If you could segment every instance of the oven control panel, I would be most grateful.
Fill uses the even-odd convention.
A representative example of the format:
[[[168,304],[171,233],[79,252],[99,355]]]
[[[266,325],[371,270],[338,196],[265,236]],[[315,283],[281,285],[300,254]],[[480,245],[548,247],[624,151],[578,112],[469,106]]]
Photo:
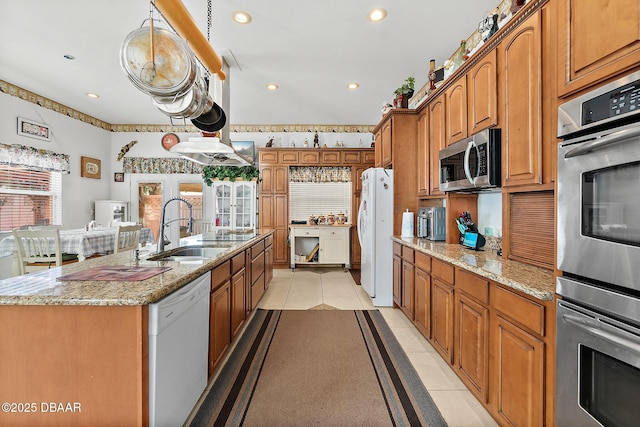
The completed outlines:
[[[582,105],[582,125],[586,125],[591,124],[614,117],[618,117],[640,112],[640,79],[620,87],[583,102]]]

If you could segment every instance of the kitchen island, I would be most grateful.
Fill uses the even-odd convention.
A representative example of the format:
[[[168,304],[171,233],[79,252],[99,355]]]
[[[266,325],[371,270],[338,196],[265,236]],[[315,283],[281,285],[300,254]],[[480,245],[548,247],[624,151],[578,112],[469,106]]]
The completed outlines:
[[[212,277],[212,291],[218,291],[221,269],[227,269],[224,274],[231,275],[231,260],[242,260],[247,276],[239,285],[237,295],[228,297],[231,301],[244,303],[239,312],[250,312],[251,258],[246,254],[259,243],[263,248],[273,232],[260,230],[252,240],[242,241],[206,242],[225,249],[212,257],[198,261],[168,261],[134,260],[129,252],[106,256],[0,281],[0,399],[2,406],[0,425],[25,426],[39,425],[92,426],[109,425],[148,426],[148,368],[149,304],[154,303],[209,271],[215,271],[216,283]],[[59,277],[95,268],[116,266],[141,267],[171,267],[166,271],[144,280],[130,281],[58,281]]]

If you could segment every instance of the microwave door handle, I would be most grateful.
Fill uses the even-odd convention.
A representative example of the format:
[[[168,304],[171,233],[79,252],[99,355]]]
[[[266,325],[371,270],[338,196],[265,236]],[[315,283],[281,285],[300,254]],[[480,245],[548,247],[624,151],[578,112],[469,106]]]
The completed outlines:
[[[580,156],[606,147],[612,144],[618,143],[635,137],[640,136],[640,127],[636,127],[634,128],[621,130],[602,137],[598,139],[585,143],[576,148],[573,149],[565,154],[564,158],[570,158]]]
[[[475,147],[475,145],[474,141],[470,141],[467,146],[466,151],[465,149],[464,164],[464,169],[465,175],[470,182],[475,185],[475,177],[472,177],[469,164],[470,154],[471,150]]]

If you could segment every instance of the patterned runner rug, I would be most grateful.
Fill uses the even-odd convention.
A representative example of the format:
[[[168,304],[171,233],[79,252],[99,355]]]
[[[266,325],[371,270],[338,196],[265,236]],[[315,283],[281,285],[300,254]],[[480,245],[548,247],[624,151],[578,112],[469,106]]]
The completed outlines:
[[[441,415],[379,311],[317,310],[257,310],[191,423],[192,426],[306,426],[311,425],[338,426],[447,426]]]

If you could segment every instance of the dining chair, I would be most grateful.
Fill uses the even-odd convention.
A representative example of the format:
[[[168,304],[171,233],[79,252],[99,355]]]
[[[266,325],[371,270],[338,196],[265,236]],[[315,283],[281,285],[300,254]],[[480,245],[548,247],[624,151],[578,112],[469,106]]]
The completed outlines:
[[[60,247],[60,237],[58,229],[51,229],[47,230],[13,230],[13,234],[15,241],[17,250],[19,266],[21,275],[38,270],[48,269],[54,266],[61,266],[63,263],[63,258]],[[77,254],[74,260],[77,261]]]
[[[129,250],[134,250],[138,248],[140,234],[142,226],[139,224],[133,225],[119,226],[116,232],[114,247],[114,254],[124,251]]]

